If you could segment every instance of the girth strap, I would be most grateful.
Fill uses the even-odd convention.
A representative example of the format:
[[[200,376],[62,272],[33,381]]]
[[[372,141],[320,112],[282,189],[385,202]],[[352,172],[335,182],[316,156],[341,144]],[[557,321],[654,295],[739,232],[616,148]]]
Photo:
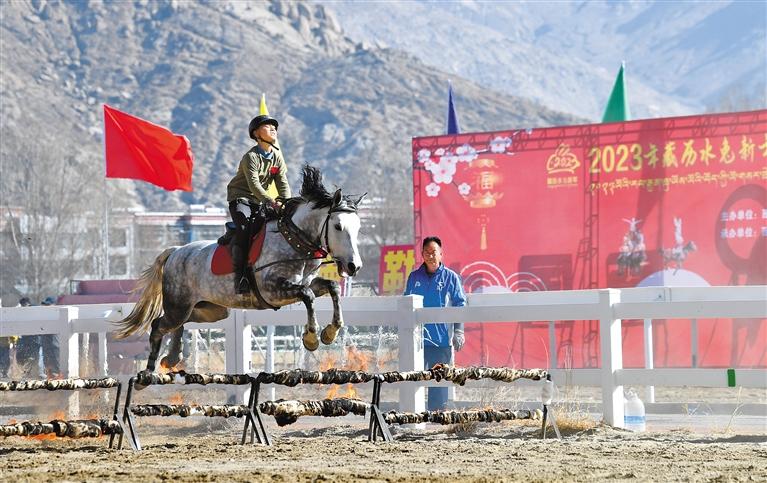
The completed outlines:
[[[256,297],[261,305],[265,307],[270,308],[276,311],[279,307],[274,306],[267,302],[262,295],[258,287],[258,284],[254,273],[250,266],[248,268],[248,275],[252,280],[252,287],[251,291]]]

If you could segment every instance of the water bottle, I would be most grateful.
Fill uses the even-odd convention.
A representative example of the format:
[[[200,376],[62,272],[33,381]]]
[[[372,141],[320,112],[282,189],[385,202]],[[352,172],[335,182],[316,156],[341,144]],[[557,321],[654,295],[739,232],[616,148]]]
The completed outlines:
[[[644,432],[646,429],[646,425],[645,408],[643,403],[639,398],[634,390],[630,389],[627,394],[627,398],[624,399],[624,427],[628,430],[638,432]]]

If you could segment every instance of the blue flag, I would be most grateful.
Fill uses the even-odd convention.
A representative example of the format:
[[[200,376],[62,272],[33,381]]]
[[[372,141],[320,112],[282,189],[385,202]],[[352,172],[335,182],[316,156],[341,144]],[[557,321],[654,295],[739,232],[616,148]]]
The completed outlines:
[[[448,99],[448,106],[446,124],[446,134],[460,134],[460,129],[459,124],[453,100],[452,90],[452,86],[449,82]]]

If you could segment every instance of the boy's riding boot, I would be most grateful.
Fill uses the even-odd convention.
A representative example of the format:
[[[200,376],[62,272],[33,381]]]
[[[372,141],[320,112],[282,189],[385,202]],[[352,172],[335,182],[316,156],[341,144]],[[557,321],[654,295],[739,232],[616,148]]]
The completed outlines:
[[[236,245],[232,246],[231,250],[235,276],[234,278],[235,290],[235,294],[249,294],[251,290],[249,281],[247,275],[247,251]]]

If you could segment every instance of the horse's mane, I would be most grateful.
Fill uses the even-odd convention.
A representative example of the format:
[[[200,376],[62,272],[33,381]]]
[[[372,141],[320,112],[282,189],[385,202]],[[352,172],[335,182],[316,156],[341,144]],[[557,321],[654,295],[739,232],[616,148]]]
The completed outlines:
[[[359,203],[365,195],[355,198],[348,195],[343,195],[337,205],[333,207],[334,201],[334,195],[329,192],[324,185],[322,179],[322,174],[318,168],[305,164],[302,169],[302,183],[300,192],[300,196],[284,200],[287,209],[285,213],[292,213],[301,203],[312,203],[315,209],[332,207],[339,211],[356,212]]]
[[[302,167],[302,183],[300,193],[301,198],[313,203],[315,208],[329,207],[332,203],[333,197],[327,190],[323,184],[322,175],[319,169],[307,164]]]

